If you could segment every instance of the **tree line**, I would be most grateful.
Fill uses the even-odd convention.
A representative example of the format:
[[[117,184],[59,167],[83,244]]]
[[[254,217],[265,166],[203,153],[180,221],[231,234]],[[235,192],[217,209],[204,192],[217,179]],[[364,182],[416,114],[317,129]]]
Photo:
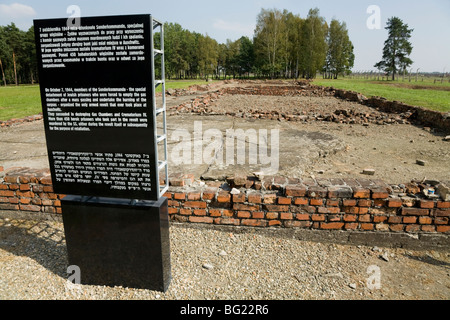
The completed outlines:
[[[185,79],[210,78],[221,79],[243,77],[296,78],[315,78],[318,72],[329,78],[336,78],[340,75],[349,73],[354,63],[353,45],[349,38],[348,31],[345,23],[334,19],[328,24],[316,8],[309,11],[307,17],[303,18],[286,10],[264,9],[258,14],[253,39],[244,36],[235,41],[228,40],[224,43],[219,43],[209,36],[187,30],[177,23],[164,23],[165,74],[168,79]],[[21,31],[12,23],[6,26],[0,26],[0,53],[1,85],[38,82],[36,54],[33,26],[27,31]],[[155,42],[159,41],[159,37],[155,35]]]
[[[27,31],[21,31],[13,22],[9,25],[5,26],[0,26],[0,82],[2,85],[11,84],[35,83],[37,80],[37,62],[35,44],[34,26]]]
[[[224,43],[220,43],[206,35],[200,34],[184,29],[178,23],[166,23],[164,27],[166,76],[170,79],[180,79],[204,77],[224,78],[231,77],[248,77],[252,73],[255,77],[286,78],[315,78],[317,73],[321,72],[327,77],[336,78],[340,75],[349,73],[354,63],[353,45],[349,38],[348,31],[345,23],[334,19],[328,24],[316,8],[309,11],[308,15],[305,19],[286,10],[281,11],[276,9],[262,9],[258,16],[253,39],[244,36],[235,41],[228,40]]]

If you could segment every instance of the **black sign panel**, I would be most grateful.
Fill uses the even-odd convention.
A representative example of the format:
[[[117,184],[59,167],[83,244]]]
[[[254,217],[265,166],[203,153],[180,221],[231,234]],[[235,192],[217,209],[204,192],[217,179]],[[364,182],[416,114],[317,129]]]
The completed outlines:
[[[152,51],[151,44],[152,28],[150,15],[134,15],[130,16],[92,17],[81,18],[78,26],[67,26],[67,19],[34,20],[36,39],[40,86],[48,153],[55,193],[101,197],[152,200],[158,200],[157,161],[155,153],[155,137],[153,101],[154,89],[152,82]]]

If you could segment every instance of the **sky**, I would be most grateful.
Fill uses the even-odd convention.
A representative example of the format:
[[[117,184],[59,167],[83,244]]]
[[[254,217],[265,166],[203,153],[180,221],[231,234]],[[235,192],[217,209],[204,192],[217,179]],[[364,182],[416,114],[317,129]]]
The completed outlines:
[[[233,41],[243,36],[253,37],[257,17],[262,8],[286,10],[305,18],[311,8],[319,8],[321,14],[329,24],[333,18],[346,23],[350,38],[354,45],[355,60],[354,71],[362,71],[375,70],[374,64],[381,60],[384,42],[387,38],[386,21],[395,15],[414,30],[410,40],[413,46],[413,51],[410,57],[414,62],[411,68],[415,73],[419,68],[421,72],[450,72],[450,0],[332,0],[185,0],[181,1],[165,0],[50,0],[0,0],[0,25],[4,26],[14,22],[21,30],[28,30],[32,25],[34,19],[66,18],[70,16],[66,9],[73,4],[80,8],[81,17],[111,15],[142,14],[151,14],[160,21],[178,23],[185,29],[207,35],[215,39],[220,43],[225,43],[229,39]]]

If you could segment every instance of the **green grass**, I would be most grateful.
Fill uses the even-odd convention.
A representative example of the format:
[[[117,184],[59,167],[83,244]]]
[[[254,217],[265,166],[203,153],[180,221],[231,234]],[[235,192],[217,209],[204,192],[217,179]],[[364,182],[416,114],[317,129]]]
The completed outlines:
[[[41,99],[40,94],[39,85],[23,85],[19,86],[14,86],[0,87],[0,121],[5,121],[13,119],[19,119],[38,114],[42,112]],[[166,90],[171,89],[184,89],[194,85],[203,85],[207,84],[205,80],[183,80],[181,81],[166,81]],[[158,92],[161,92],[162,87],[160,85],[157,89]]]
[[[322,86],[332,87],[361,93],[367,97],[378,96],[386,98],[387,100],[398,101],[415,106],[419,106],[438,111],[445,112],[450,112],[450,84],[446,83],[421,82],[395,81],[380,81],[356,79],[339,79],[335,80],[325,79],[315,79],[314,84]]]
[[[0,121],[6,121],[14,118],[19,119],[27,116],[36,115],[42,112],[39,85],[24,85],[22,86],[14,86],[0,87]]]

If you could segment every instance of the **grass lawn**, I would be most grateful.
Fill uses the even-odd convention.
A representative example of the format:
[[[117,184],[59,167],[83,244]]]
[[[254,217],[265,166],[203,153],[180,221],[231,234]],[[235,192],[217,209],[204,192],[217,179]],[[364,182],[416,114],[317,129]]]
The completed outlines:
[[[36,115],[42,112],[41,99],[40,94],[39,85],[22,85],[20,86],[14,86],[0,87],[0,121],[6,121],[12,119],[18,119],[33,115]],[[193,85],[203,85],[207,84],[205,80],[185,80],[181,81],[166,81],[166,89],[183,89]],[[156,92],[161,92],[162,88],[160,85]]]
[[[22,86],[14,86],[0,87],[0,121],[6,121],[14,118],[19,119],[27,116],[36,115],[42,112],[39,85],[24,85]]]
[[[383,97],[389,100],[396,101],[400,101],[406,104],[423,107],[443,112],[450,112],[450,83],[444,83],[423,82],[393,81],[379,81],[356,79],[339,79],[335,80],[327,79],[315,79],[314,84],[322,86],[333,87],[339,89],[343,89],[358,92],[368,97],[377,96]]]

